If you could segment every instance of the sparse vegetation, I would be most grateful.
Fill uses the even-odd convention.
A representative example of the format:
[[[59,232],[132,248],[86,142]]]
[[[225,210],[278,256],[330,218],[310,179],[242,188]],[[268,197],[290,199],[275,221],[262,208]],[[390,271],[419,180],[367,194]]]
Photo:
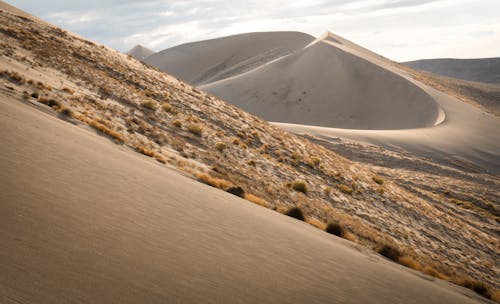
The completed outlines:
[[[142,145],[138,145],[134,147],[135,150],[140,153],[150,157],[154,157],[155,156],[155,152],[152,150]]]
[[[215,149],[220,152],[223,152],[227,147],[227,145],[225,143],[221,142],[217,142],[215,146]]]
[[[402,254],[399,248],[394,245],[386,244],[381,244],[376,250],[378,253],[384,256],[393,261],[398,262],[399,260],[402,256]]]
[[[61,105],[58,101],[54,99],[50,99],[46,97],[41,97],[38,99],[38,103],[39,102],[55,109],[59,108]]]
[[[168,113],[171,113],[172,111],[172,107],[168,102],[164,102],[162,105],[162,110]]]
[[[157,104],[153,101],[144,101],[146,102],[142,102],[141,105],[144,108],[154,111],[157,109]]]
[[[344,237],[345,233],[344,229],[340,224],[335,222],[330,222],[325,229],[325,231],[329,233],[340,237]]]
[[[338,189],[342,192],[346,194],[352,195],[353,191],[353,189],[352,188],[348,186],[343,184],[339,184],[338,187]]]
[[[307,194],[308,193],[308,189],[307,184],[303,181],[295,181],[291,183],[291,188],[296,191],[299,192],[303,192],[301,193]]]
[[[302,221],[305,221],[305,217],[302,211],[299,207],[293,207],[289,209],[285,212],[285,215],[289,216]]]
[[[201,126],[200,126],[196,124],[191,124],[187,126],[187,130],[191,133],[199,137],[203,136],[202,135],[202,130]]]
[[[384,184],[384,180],[380,177],[376,175],[377,176],[373,176],[372,179],[374,182],[380,185],[383,185]]]
[[[244,198],[249,201],[261,206],[268,208],[269,206],[268,202],[263,199],[252,194],[247,194],[249,193],[245,194]]]
[[[217,188],[224,190],[225,190],[233,186],[229,181],[222,179],[212,177],[207,174],[201,173],[199,173],[195,175],[199,181],[211,186]]]

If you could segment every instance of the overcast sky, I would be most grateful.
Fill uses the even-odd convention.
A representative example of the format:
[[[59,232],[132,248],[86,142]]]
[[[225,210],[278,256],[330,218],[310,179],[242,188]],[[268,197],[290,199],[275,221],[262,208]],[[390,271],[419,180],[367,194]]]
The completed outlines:
[[[205,0],[179,1],[159,0],[143,1],[121,0],[41,0],[33,1],[7,0],[7,2],[54,24],[121,51],[126,51],[138,43],[157,51],[182,43],[253,31],[296,30],[317,36],[326,31],[330,31],[394,60],[401,61],[425,58],[439,58],[443,57],[462,58],[500,57],[500,0],[329,0],[278,1],[264,0],[251,1]]]

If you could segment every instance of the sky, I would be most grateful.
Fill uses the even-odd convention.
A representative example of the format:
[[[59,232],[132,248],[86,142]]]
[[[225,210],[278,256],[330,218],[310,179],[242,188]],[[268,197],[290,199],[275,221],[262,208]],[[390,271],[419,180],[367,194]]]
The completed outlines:
[[[143,1],[121,0],[40,0],[34,1],[6,0],[11,4],[49,22],[87,38],[123,52],[139,44],[156,51],[183,43],[248,32],[267,31],[301,31],[317,37],[328,30],[395,61],[406,61],[427,58],[467,58],[500,57],[500,0],[329,0],[286,1],[282,0],[233,1],[221,0],[188,0],[180,1],[158,0]]]

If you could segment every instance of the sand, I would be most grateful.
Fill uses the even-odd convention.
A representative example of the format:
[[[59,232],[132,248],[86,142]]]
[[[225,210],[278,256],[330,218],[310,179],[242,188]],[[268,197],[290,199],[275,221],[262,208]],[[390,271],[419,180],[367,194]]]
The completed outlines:
[[[110,140],[35,109],[43,106],[27,105],[2,94],[0,101],[0,164],[1,168],[0,197],[0,293],[4,303],[278,303],[477,303],[481,301],[473,292],[418,274],[303,223],[250,203],[229,194],[194,181],[164,167],[149,158],[115,145]]]
[[[136,45],[125,54],[132,56],[136,59],[141,60],[141,61],[154,54],[155,52],[141,45]]]
[[[239,74],[302,48],[315,38],[307,34],[296,32],[258,32],[237,35],[179,45],[159,52],[145,59],[145,62],[179,78],[191,84],[198,85],[215,81]]]

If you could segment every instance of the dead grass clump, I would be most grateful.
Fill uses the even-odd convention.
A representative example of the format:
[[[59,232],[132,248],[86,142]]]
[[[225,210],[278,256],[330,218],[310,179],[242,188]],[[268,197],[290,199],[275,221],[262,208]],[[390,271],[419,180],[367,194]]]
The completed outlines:
[[[383,185],[384,181],[381,177],[377,176],[373,176],[372,179],[374,182],[380,185]]]
[[[471,278],[471,277],[466,276],[462,276],[457,278],[453,279],[453,282],[456,284],[472,290],[477,293],[487,298],[491,299],[492,295],[490,291],[488,286],[483,283]]]
[[[87,121],[84,119],[83,121],[88,123],[91,127],[115,139],[116,141],[121,142],[123,143],[125,140],[122,134],[113,130],[106,126],[98,122],[93,120]]]
[[[54,99],[50,99],[45,97],[41,97],[38,99],[38,103],[39,102],[55,109],[59,108],[61,105],[58,101]]]
[[[146,102],[142,102],[141,105],[144,108],[154,111],[157,109],[157,104],[155,102],[151,101],[144,101]]]
[[[182,122],[178,120],[175,120],[173,123],[174,126],[178,128],[181,128],[182,126]]]
[[[408,256],[403,256],[399,258],[398,263],[406,267],[417,270],[421,270],[422,268],[422,266],[416,261],[410,257]]]
[[[315,218],[308,218],[307,217],[306,222],[315,227],[321,230],[325,230],[326,228],[326,224],[323,222]]]
[[[307,184],[303,181],[295,181],[291,183],[291,188],[296,191],[299,192],[303,192],[301,193],[307,194],[308,193],[308,189]]]
[[[155,156],[155,152],[150,149],[147,148],[147,147],[140,145],[136,145],[134,148],[136,151],[150,157],[154,157]]]
[[[249,201],[258,205],[268,208],[269,206],[268,202],[261,198],[251,194],[245,194],[244,198]]]
[[[376,248],[377,252],[382,255],[393,261],[398,262],[399,260],[402,256],[402,254],[399,248],[394,245],[387,244],[383,244]]]
[[[14,84],[20,85],[24,84],[26,81],[24,77],[20,74],[14,71],[9,71],[5,70],[0,72],[0,77],[2,77],[6,78],[11,82],[16,83]]]
[[[172,111],[172,107],[168,102],[164,102],[161,107],[163,111],[168,112],[166,113],[171,113]]]
[[[310,157],[308,164],[309,166],[313,168],[318,167],[321,161],[322,160],[318,157],[312,156],[314,157]]]
[[[343,184],[339,184],[338,187],[338,189],[342,192],[346,194],[352,195],[353,191],[353,189],[352,188],[348,186]]]
[[[225,190],[233,186],[229,181],[222,179],[212,177],[207,174],[201,173],[199,173],[195,175],[198,180],[204,183],[213,187]]]
[[[430,266],[425,266],[422,270],[422,272],[430,276],[438,278],[443,280],[447,280],[448,278],[448,277],[434,268]]]
[[[191,133],[197,136],[201,137],[202,135],[202,129],[199,125],[195,124],[191,124],[187,126],[187,130]]]
[[[71,117],[73,116],[73,114],[72,110],[66,107],[61,107],[59,110],[60,113],[66,116]]]
[[[223,152],[227,147],[225,143],[221,142],[217,142],[215,145],[215,149],[220,152]]]
[[[329,233],[340,237],[344,237],[345,233],[345,231],[343,227],[338,223],[330,222],[325,229],[325,231]]]
[[[305,221],[305,217],[302,211],[299,207],[293,207],[289,209],[284,213],[286,215],[302,221]]]

